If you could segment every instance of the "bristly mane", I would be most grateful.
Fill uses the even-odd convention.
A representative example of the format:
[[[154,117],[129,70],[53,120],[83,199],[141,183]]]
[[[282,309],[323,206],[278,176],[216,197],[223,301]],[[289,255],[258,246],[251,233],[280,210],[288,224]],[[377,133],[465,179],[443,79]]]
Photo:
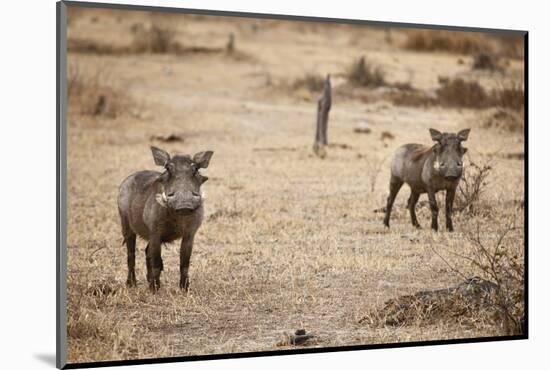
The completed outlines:
[[[412,161],[417,161],[419,160],[432,150],[433,147],[423,146],[413,151],[412,155],[411,157]]]

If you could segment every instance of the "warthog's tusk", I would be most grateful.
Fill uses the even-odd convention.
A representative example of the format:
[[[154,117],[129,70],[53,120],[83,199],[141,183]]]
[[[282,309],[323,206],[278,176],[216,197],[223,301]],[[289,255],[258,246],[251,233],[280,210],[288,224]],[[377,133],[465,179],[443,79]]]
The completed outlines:
[[[160,205],[165,208],[167,207],[167,198],[165,192],[161,192],[163,193],[157,193],[155,197],[155,198],[157,202]]]
[[[439,170],[440,166],[439,161],[435,160],[437,161],[434,161],[433,167],[435,170]]]

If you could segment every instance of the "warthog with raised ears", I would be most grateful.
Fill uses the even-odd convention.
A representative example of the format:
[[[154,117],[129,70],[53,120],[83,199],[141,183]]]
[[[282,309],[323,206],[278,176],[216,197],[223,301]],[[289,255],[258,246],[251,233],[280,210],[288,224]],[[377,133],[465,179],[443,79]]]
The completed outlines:
[[[203,215],[203,200],[200,187],[208,178],[200,174],[199,169],[208,167],[213,151],[199,152],[192,157],[186,155],[177,155],[172,158],[163,150],[151,146],[155,164],[164,167],[164,172],[148,171],[139,171],[126,178],[120,185],[118,199],[118,207],[121,220],[122,232],[127,249],[128,276],[127,286],[136,286],[135,265],[136,234],[148,241],[145,252],[146,257],[147,278],[151,292],[156,292],[160,286],[160,276],[163,266],[161,255],[161,244],[181,238],[180,259],[180,288],[187,290],[189,285],[188,272],[194,237],[202,221]]]
[[[420,194],[427,193],[428,195],[432,218],[431,228],[438,231],[438,207],[435,194],[441,190],[446,190],[446,202],[445,213],[447,230],[453,231],[452,216],[452,210],[456,189],[463,173],[463,163],[462,158],[468,149],[462,147],[462,142],[467,140],[470,129],[462,130],[456,134],[452,133],[442,133],[434,129],[430,129],[431,139],[436,142],[432,147],[416,144],[407,144],[398,148],[393,157],[391,167],[390,192],[387,201],[384,223],[389,228],[390,215],[395,198],[404,183],[408,184],[412,190],[408,202],[408,207],[413,226],[420,227],[416,217],[415,207],[419,198]]]

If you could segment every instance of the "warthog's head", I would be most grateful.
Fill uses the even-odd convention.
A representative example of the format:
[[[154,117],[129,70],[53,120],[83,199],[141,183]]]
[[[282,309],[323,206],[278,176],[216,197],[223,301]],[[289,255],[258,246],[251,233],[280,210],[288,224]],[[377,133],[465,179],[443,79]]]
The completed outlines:
[[[449,180],[457,180],[462,176],[463,168],[462,156],[466,153],[467,148],[462,147],[462,142],[467,140],[470,130],[471,129],[466,129],[462,130],[456,134],[452,133],[442,133],[434,129],[430,129],[431,138],[436,142],[433,149],[435,155],[434,168],[437,174]]]
[[[200,174],[199,169],[208,167],[210,159],[213,154],[212,151],[199,152],[192,157],[185,155],[177,155],[171,158],[169,154],[165,151],[155,147],[151,147],[155,164],[165,167],[165,171],[155,180],[160,184],[156,198],[157,202],[162,206],[182,214],[187,214],[191,213],[200,207],[202,203],[202,195],[200,187],[208,178]]]

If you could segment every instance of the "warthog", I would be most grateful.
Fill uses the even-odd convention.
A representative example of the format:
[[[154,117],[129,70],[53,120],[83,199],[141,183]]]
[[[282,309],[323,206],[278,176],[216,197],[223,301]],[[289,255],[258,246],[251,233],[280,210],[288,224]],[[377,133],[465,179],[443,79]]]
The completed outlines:
[[[126,178],[120,185],[118,199],[118,207],[121,220],[122,232],[127,249],[128,276],[127,286],[136,286],[135,267],[136,234],[148,241],[145,252],[146,257],[147,278],[151,292],[156,292],[160,286],[160,276],[163,266],[161,255],[161,244],[181,238],[180,259],[180,288],[187,291],[189,285],[188,272],[194,237],[202,221],[203,215],[203,202],[200,187],[208,178],[199,173],[199,168],[207,168],[213,152],[209,151],[197,153],[192,158],[187,155],[177,155],[172,158],[163,150],[151,146],[155,164],[165,168],[164,172],[148,171],[139,171]]]
[[[431,147],[424,146],[419,144],[407,144],[398,148],[393,157],[391,167],[390,192],[387,201],[384,223],[389,228],[390,215],[395,198],[404,182],[411,187],[411,194],[408,200],[408,207],[413,226],[420,228],[416,216],[415,207],[419,198],[420,194],[427,193],[428,195],[432,218],[431,228],[438,231],[438,207],[435,194],[441,190],[446,190],[446,206],[445,210],[447,230],[453,231],[452,217],[452,210],[456,189],[463,173],[463,165],[462,158],[468,149],[463,147],[461,143],[467,140],[470,129],[464,129],[457,133],[442,133],[434,129],[430,129],[431,139],[437,143]]]

